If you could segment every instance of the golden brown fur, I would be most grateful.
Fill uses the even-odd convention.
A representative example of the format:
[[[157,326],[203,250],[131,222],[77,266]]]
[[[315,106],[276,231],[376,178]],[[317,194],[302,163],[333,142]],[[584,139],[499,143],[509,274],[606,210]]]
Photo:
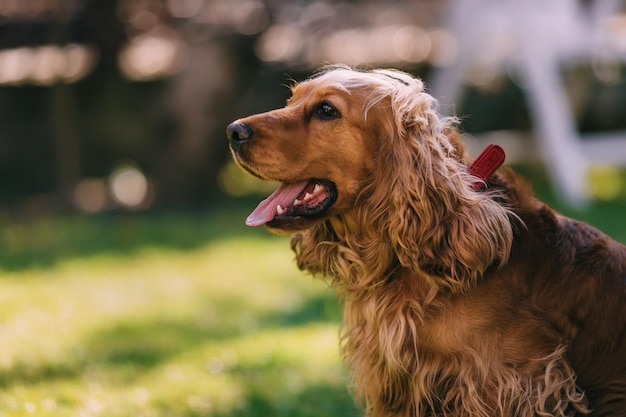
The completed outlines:
[[[293,89],[293,96],[285,108],[239,120],[235,124],[246,127],[243,140],[231,143],[236,161],[246,170],[262,178],[294,183],[312,178],[325,179],[336,186],[336,202],[321,215],[270,221],[268,227],[277,232],[290,232],[299,268],[328,277],[345,305],[340,344],[353,380],[353,392],[370,417],[448,416],[463,417],[517,416],[626,416],[626,248],[588,225],[563,217],[533,197],[528,187],[510,171],[499,172],[487,181],[486,191],[474,191],[466,154],[451,121],[437,115],[435,99],[425,93],[421,81],[399,72],[386,70],[362,72],[343,67],[331,67]],[[339,113],[319,117],[319,103],[330,103]]]

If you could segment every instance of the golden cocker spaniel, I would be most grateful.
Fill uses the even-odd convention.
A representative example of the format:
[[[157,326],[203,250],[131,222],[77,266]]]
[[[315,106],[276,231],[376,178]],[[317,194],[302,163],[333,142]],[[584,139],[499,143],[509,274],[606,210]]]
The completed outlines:
[[[285,108],[237,120],[226,129],[234,159],[244,170],[263,179],[279,181],[283,184],[246,219],[249,225],[265,225],[274,232],[293,233],[292,245],[299,268],[330,279],[344,306],[341,347],[353,381],[353,392],[370,417],[446,416],[451,417],[626,416],[626,248],[587,224],[564,217],[534,198],[528,186],[509,170],[501,170],[487,178],[476,178],[452,120],[438,115],[435,99],[426,93],[420,80],[394,70],[362,71],[334,65],[295,87]]]

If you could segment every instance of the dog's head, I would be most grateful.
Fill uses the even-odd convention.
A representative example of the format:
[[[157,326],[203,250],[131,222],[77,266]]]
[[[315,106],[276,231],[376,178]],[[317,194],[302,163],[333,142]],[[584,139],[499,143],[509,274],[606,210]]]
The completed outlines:
[[[283,185],[256,208],[246,221],[250,225],[264,225],[276,232],[304,231],[294,236],[293,244],[301,268],[333,275],[339,262],[329,260],[334,256],[351,256],[351,266],[365,259],[379,263],[380,268],[369,266],[367,270],[385,270],[395,260],[412,269],[425,269],[439,276],[477,275],[496,259],[508,256],[511,239],[511,229],[507,210],[494,200],[492,194],[474,191],[476,179],[467,172],[467,161],[460,141],[451,120],[441,117],[436,110],[437,101],[425,92],[421,81],[407,74],[391,70],[360,71],[344,67],[331,67],[293,88],[291,97],[284,108],[240,119],[228,126],[227,133],[234,158],[243,169],[263,179],[279,181]],[[328,242],[335,242],[344,247],[338,253],[334,244]]]
[[[388,165],[381,156],[383,149],[389,146],[388,137],[407,123],[411,123],[410,117],[397,121],[394,112],[408,109],[392,109],[392,97],[405,90],[411,94],[413,102],[422,100],[422,106],[429,106],[430,97],[424,93],[421,81],[401,72],[386,70],[363,72],[335,66],[292,88],[292,96],[283,108],[237,120],[227,127],[227,134],[234,159],[243,169],[262,179],[282,182],[282,186],[260,204],[247,220],[248,225],[265,225],[274,230],[292,231],[305,229],[322,220],[353,208],[357,198],[372,180],[375,172],[380,172],[381,164]],[[390,171],[382,174],[391,175]]]

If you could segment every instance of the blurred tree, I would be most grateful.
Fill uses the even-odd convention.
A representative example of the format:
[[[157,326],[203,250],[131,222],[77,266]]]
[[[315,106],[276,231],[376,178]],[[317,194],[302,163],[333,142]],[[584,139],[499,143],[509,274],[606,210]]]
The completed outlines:
[[[253,52],[254,36],[241,36],[233,30],[210,32],[212,24],[185,19],[176,19],[169,15],[164,2],[125,0],[102,2],[94,0],[52,3],[48,9],[12,10],[0,27],[1,47],[32,54],[43,45],[87,44],[97,52],[97,65],[87,77],[72,84],[59,79],[33,88],[27,76],[0,89],[0,108],[4,102],[8,108],[0,131],[0,201],[15,202],[33,195],[49,196],[38,202],[57,207],[71,204],[73,187],[84,177],[107,177],[119,162],[132,161],[154,179],[160,204],[187,204],[210,203],[217,190],[217,172],[227,156],[224,127],[232,117],[232,109],[260,64]],[[120,71],[121,54],[136,38],[165,29],[182,42],[184,53],[179,56],[181,71],[169,77],[157,77],[139,81],[125,77]],[[14,107],[16,96],[30,95],[23,108]],[[149,61],[156,51],[146,50],[143,57]]]
[[[162,156],[162,161],[157,168],[156,174],[161,188],[163,201],[185,201],[196,204],[209,202],[218,195],[217,180],[218,171],[228,156],[227,143],[225,139],[225,127],[233,117],[233,111],[241,97],[245,92],[260,66],[260,62],[253,53],[253,37],[228,36],[217,39],[195,39],[189,27],[183,27],[181,31],[186,35],[185,39],[189,49],[189,58],[185,69],[172,78],[168,86],[165,99],[168,113],[172,116],[175,130],[175,138]],[[186,22],[183,26],[193,24]]]

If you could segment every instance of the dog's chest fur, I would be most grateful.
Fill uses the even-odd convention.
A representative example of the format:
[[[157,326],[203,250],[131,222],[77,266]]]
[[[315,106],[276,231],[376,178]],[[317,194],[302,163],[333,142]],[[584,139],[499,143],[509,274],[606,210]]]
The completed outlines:
[[[564,396],[573,399],[571,406],[565,405],[563,409],[584,408],[585,400],[574,383],[573,372],[564,357],[565,347],[560,345],[557,332],[544,334],[545,344],[530,343],[527,332],[540,328],[530,306],[519,304],[502,280],[485,280],[470,293],[453,295],[427,289],[421,284],[425,281],[411,276],[412,272],[405,271],[379,288],[357,295],[347,295],[343,327],[343,351],[354,378],[357,396],[366,401],[370,416],[419,416],[423,415],[478,416],[505,415],[533,416],[538,412],[558,407],[553,398]],[[551,386],[546,383],[546,368],[551,373],[550,378],[559,382]]]

